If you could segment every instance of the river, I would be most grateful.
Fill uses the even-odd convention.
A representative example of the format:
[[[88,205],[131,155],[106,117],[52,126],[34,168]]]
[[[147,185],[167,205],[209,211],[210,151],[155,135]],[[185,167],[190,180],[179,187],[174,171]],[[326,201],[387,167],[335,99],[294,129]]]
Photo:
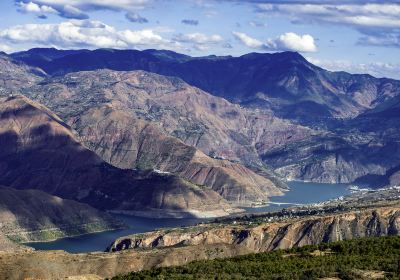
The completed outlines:
[[[126,223],[129,228],[125,229],[96,233],[79,236],[60,239],[49,242],[43,242],[27,243],[26,245],[30,246],[38,250],[63,250],[71,253],[75,253],[99,251],[104,251],[107,246],[114,240],[119,237],[135,233],[140,233],[161,228],[185,226],[194,225],[198,223],[206,221],[205,219],[198,219],[194,218],[188,219],[159,219],[120,215],[114,215],[118,218]],[[258,212],[272,211],[298,204],[306,204],[319,202],[349,194],[348,185],[340,184],[326,184],[302,182],[293,182],[288,183],[290,190],[285,192],[285,196],[271,197],[271,203],[263,207],[251,208],[246,208],[246,211],[251,213]]]

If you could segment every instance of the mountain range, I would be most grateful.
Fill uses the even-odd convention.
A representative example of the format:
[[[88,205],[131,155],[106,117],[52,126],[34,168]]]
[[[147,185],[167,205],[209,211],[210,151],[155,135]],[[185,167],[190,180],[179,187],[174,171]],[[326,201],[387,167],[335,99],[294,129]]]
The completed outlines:
[[[85,50],[70,51],[50,49],[33,49],[26,52],[13,53],[12,57],[31,66],[40,68],[50,75],[61,75],[72,72],[93,70],[105,68],[120,71],[142,70],[169,76],[179,77],[188,83],[214,95],[222,97],[232,102],[266,110],[271,110],[278,116],[308,124],[317,125],[323,125],[331,119],[342,118],[352,118],[399,94],[400,82],[392,79],[382,78],[378,79],[368,75],[354,75],[344,72],[331,72],[309,63],[306,59],[296,52],[268,53],[251,53],[239,57],[223,56],[192,57],[168,51],[147,50],[143,51],[129,50],[100,49],[91,51]]]
[[[285,179],[335,183],[353,183],[377,187],[400,184],[400,162],[398,137],[400,82],[395,80],[340,72],[330,72],[314,65],[297,53],[287,52],[270,54],[252,53],[238,57],[224,56],[192,57],[168,51],[150,50],[141,51],[104,49],[84,50],[33,49],[23,52],[0,55],[0,75],[1,113],[0,184],[21,189],[33,188],[64,198],[76,200],[102,210],[158,216],[219,216],[238,211],[238,207],[255,205],[267,201],[270,196],[282,194],[286,188]]]

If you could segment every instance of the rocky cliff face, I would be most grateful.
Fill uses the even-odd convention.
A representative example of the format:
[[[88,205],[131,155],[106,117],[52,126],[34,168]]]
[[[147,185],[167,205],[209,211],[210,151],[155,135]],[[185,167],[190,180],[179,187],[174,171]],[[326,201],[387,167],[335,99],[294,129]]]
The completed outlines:
[[[158,215],[166,215],[171,211],[172,215],[196,215],[215,216],[226,215],[228,210],[232,208],[217,192],[211,189],[196,185],[174,175],[120,169],[110,165],[80,143],[74,131],[54,114],[46,108],[21,96],[0,99],[0,183],[4,185],[22,189],[37,189],[66,198],[73,199],[84,202],[101,209],[135,211],[149,211]]]
[[[104,278],[114,276],[118,274],[164,266],[182,265],[195,260],[202,260],[229,257],[271,250],[279,248],[287,248],[332,240],[340,240],[365,236],[399,235],[399,219],[400,209],[396,207],[379,207],[374,209],[351,212],[337,215],[316,216],[288,222],[264,224],[250,228],[234,226],[207,228],[190,228],[187,232],[183,229],[169,232],[162,231],[118,239],[110,248],[118,252],[110,253],[70,254],[60,251],[44,251],[21,253],[0,253],[0,277],[6,279],[36,278],[47,279],[64,278],[68,276],[94,274]]]
[[[0,232],[4,235],[4,239],[10,239],[17,242],[46,241],[68,236],[90,233],[100,231],[116,229],[124,226],[122,223],[115,220],[110,215],[95,209],[87,205],[70,200],[66,200],[35,190],[18,190],[0,186]]]
[[[277,249],[286,249],[295,246],[300,246],[318,244],[324,242],[330,242],[344,240],[361,237],[371,237],[400,234],[400,208],[386,208],[318,217],[318,216],[291,221],[265,224],[258,226],[247,228],[239,226],[199,226],[195,228],[190,228],[172,231],[160,231],[123,237],[116,240],[108,249],[110,251],[118,251],[127,249],[152,248],[160,248],[178,246],[191,246],[217,244],[221,244],[242,246],[246,247],[252,251],[259,252],[267,251]]]

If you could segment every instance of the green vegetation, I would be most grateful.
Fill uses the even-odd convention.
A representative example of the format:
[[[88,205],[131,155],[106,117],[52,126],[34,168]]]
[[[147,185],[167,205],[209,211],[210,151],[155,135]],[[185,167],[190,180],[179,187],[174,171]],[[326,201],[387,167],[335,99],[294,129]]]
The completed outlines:
[[[341,279],[369,279],[369,276],[362,275],[370,271],[384,271],[384,279],[400,279],[400,236],[391,236],[393,237],[365,238],[303,247],[249,255],[230,258],[202,261],[196,261],[183,266],[159,268],[130,274],[113,278],[115,280],[178,279],[303,279],[315,279],[335,276]]]

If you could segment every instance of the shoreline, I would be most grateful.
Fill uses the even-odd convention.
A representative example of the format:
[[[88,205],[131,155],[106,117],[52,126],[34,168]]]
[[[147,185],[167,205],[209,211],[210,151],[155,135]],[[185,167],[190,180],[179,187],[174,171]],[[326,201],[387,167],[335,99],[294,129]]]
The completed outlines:
[[[168,211],[156,209],[149,209],[146,211],[141,211],[111,210],[106,212],[115,215],[122,215],[141,218],[156,219],[200,219],[210,219],[228,217],[237,214],[253,213],[247,209],[257,209],[274,205],[282,206],[283,205],[290,207],[302,206],[315,203],[302,203],[280,202],[274,202],[269,200],[262,203],[245,206],[243,205],[237,205],[238,208],[224,210],[204,211],[197,210],[185,211],[168,210]],[[20,244],[45,243],[54,242],[59,240],[77,237],[87,235],[105,232],[111,232],[122,228],[115,229],[105,230],[95,232],[63,237],[51,240],[26,242]],[[278,195],[273,197],[284,197],[291,188],[284,190],[282,195]],[[290,182],[309,183],[308,182],[293,180],[287,180]],[[166,226],[162,228],[173,228],[176,226],[170,227]],[[128,228],[132,228],[128,224]],[[319,182],[314,184],[320,184]],[[266,210],[265,212],[270,212]]]
[[[226,211],[222,210],[205,211],[195,210],[184,211],[164,210],[155,209],[146,211],[124,210],[111,210],[107,213],[114,214],[120,214],[130,216],[146,218],[159,219],[170,219],[168,218],[177,219],[207,219],[224,217],[229,216],[233,214],[242,213],[246,211],[244,209],[237,208],[227,209]]]
[[[108,232],[125,229],[129,228],[130,227],[126,225],[125,227],[121,227],[112,229],[107,229],[95,231],[89,233],[85,233],[73,235],[70,235],[63,237],[47,240],[41,241],[34,241],[22,242],[16,244],[22,244],[20,245],[30,246],[26,244],[41,243],[48,243],[64,239],[73,238],[88,235],[106,232]]]

